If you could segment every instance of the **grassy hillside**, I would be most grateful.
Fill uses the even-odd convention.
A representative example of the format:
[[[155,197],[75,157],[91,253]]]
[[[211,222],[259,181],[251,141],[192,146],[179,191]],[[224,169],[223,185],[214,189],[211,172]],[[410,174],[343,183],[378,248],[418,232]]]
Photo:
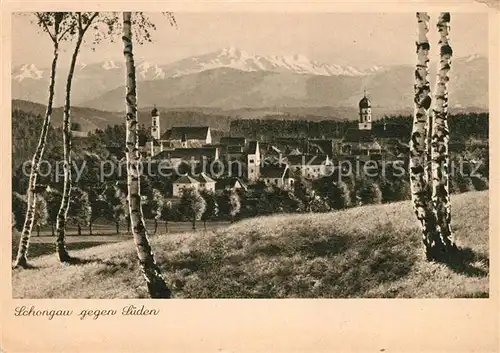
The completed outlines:
[[[418,226],[409,202],[363,207],[327,214],[280,215],[246,220],[215,232],[202,232],[154,237],[152,241],[156,256],[177,298],[239,298],[330,297],[337,298],[362,297],[487,297],[489,276],[488,235],[488,191],[461,194],[453,197],[453,226],[459,245],[466,249],[461,252],[464,262],[458,266],[425,262]],[[143,279],[139,273],[133,241],[121,242],[72,252],[83,260],[80,265],[59,265],[53,255],[31,259],[35,269],[25,271],[13,270],[13,295],[17,298],[128,298],[147,297]]]

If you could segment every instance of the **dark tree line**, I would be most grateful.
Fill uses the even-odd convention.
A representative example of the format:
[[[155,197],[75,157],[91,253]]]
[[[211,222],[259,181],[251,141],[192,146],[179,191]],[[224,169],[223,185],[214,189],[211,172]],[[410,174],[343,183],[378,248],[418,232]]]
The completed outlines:
[[[315,138],[342,138],[348,129],[357,127],[357,120],[329,120],[313,121],[301,119],[302,120],[285,120],[277,116],[276,119],[237,119],[230,122],[230,134],[237,136],[245,136],[249,138],[271,140],[276,137]],[[451,134],[451,139],[455,141],[461,141],[471,137],[481,138],[485,139],[488,137],[489,125],[489,113],[460,113],[458,114],[451,114],[449,122]],[[409,141],[412,124],[412,119],[411,115],[397,115],[395,116],[386,116],[373,122],[373,129],[376,134],[381,137],[385,137],[384,126],[384,122],[386,125],[386,129],[390,130],[392,134]]]

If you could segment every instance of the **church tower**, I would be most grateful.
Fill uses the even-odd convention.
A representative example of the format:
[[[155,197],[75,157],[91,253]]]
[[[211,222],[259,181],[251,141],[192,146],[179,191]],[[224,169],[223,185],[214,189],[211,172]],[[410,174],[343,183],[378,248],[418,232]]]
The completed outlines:
[[[372,126],[371,101],[366,97],[366,91],[365,89],[364,97],[360,100],[359,105],[359,120],[358,129],[361,130],[371,130]]]
[[[158,141],[160,138],[160,121],[159,112],[155,106],[153,110],[151,112],[152,123],[151,128],[151,135],[153,139]]]
[[[186,148],[188,147],[187,142],[187,137],[185,132],[183,132],[181,138],[181,146],[182,148]]]

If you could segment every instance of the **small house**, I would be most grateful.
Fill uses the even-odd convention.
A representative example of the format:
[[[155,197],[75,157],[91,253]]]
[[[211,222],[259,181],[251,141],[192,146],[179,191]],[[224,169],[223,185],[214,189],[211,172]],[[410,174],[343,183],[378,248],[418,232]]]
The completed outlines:
[[[267,185],[274,185],[278,187],[292,187],[294,179],[291,177],[290,168],[286,165],[277,165],[275,166],[265,166],[261,168],[260,179]]]

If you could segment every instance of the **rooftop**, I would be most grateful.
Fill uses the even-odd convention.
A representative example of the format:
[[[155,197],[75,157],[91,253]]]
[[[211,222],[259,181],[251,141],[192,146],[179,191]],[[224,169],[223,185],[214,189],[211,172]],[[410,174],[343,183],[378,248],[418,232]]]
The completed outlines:
[[[266,166],[262,167],[260,173],[262,178],[281,178],[285,176],[285,172],[287,172],[289,168],[285,165],[277,166],[272,165],[274,166]]]
[[[302,165],[306,165],[317,166],[325,164],[328,158],[326,155],[291,155],[293,156],[288,156],[286,157],[289,165],[295,165],[293,166]]]
[[[221,190],[228,188],[232,189],[233,188],[239,183],[240,184],[242,188],[246,189],[246,187],[242,181],[238,178],[234,177],[233,178],[229,178],[221,179],[216,182],[216,189]]]
[[[173,127],[165,132],[161,137],[161,140],[170,140],[197,139],[202,140],[206,139],[210,128],[207,126],[192,126],[194,127],[186,126],[179,127]]]
[[[202,173],[198,176],[193,177],[201,183],[211,183],[216,181],[214,180],[210,177],[204,173]]]
[[[360,130],[356,128],[352,128],[348,130],[347,131],[345,135],[344,134],[343,142],[354,142],[358,143],[365,142],[374,142],[375,138],[371,130]]]
[[[369,99],[365,96],[360,100],[359,104],[359,108],[369,108],[371,107],[371,103]]]
[[[174,184],[199,184],[199,181],[192,177],[188,175],[183,175],[174,181]]]
[[[174,184],[189,184],[210,183],[215,183],[215,180],[214,180],[204,173],[200,174],[195,176],[196,175],[186,175],[188,174],[179,177],[179,178],[174,181]]]
[[[258,149],[259,143],[258,141],[252,140],[253,141],[249,141],[247,151],[248,154],[256,154]]]
[[[221,137],[220,142],[221,144],[229,146],[244,146],[246,143],[246,138],[244,137],[236,137],[224,136],[226,137]]]

